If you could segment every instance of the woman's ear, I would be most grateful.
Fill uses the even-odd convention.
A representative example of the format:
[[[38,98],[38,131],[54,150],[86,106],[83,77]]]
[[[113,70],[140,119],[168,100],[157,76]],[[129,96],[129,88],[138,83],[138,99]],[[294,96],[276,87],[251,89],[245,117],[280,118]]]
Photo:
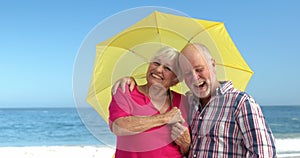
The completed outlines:
[[[169,87],[171,87],[177,84],[178,82],[179,84],[179,82],[178,78],[176,78],[171,81],[171,86]]]

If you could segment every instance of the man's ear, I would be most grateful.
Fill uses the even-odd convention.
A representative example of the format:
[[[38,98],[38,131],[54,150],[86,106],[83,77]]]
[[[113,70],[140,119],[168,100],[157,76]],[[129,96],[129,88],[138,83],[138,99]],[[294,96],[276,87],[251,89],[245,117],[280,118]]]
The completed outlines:
[[[215,59],[212,58],[211,60],[213,72],[216,74],[216,63]]]
[[[211,62],[214,68],[216,65],[215,58],[214,60],[212,57]]]

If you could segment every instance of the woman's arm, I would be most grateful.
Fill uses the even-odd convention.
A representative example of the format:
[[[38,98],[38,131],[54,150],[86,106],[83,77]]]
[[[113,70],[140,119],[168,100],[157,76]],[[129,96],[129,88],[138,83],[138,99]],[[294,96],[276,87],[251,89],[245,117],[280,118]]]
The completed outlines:
[[[112,132],[118,136],[131,135],[137,134],[145,131],[154,127],[156,127],[168,124],[173,124],[177,122],[184,122],[184,120],[179,109],[175,107],[169,111],[165,113],[151,116],[131,116],[121,117],[115,120],[112,124]]]

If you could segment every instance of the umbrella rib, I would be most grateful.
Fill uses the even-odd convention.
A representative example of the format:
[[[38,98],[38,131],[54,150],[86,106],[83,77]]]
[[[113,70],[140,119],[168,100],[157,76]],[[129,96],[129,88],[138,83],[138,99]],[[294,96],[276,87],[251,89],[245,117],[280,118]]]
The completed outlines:
[[[101,89],[97,89],[95,88],[94,92],[96,95],[102,91],[106,90],[106,89],[111,87],[112,86],[107,86]],[[92,97],[92,93],[91,96],[89,97]]]
[[[155,13],[155,21],[157,33],[159,40],[160,46],[162,46],[162,40],[161,42],[160,32],[159,28],[158,23],[157,13]]]
[[[156,29],[157,31],[158,36],[159,34],[158,21],[157,18],[157,14],[156,12],[155,17],[156,28],[158,29]]]
[[[103,87],[105,88],[99,89],[95,89],[95,92],[96,94],[108,88],[112,87],[112,85],[108,85],[108,86]],[[146,78],[140,74],[135,76],[135,77],[139,79]]]
[[[118,46],[110,45],[106,46],[109,47],[114,47],[118,48],[129,51],[126,53],[131,53],[141,58],[142,59],[146,60],[145,62],[150,62],[148,61],[146,59],[146,58],[139,54],[135,53],[136,52],[130,49],[124,48]],[[110,85],[107,86],[101,89],[95,89],[95,92],[96,94],[99,93],[99,92],[104,90],[110,87]]]
[[[192,37],[190,39],[188,42],[190,43],[191,39],[192,40],[198,35],[204,31],[206,31],[218,25],[221,25],[223,23],[219,22],[216,24],[212,25],[208,27],[203,30],[202,30],[197,33]],[[249,70],[246,70],[241,68],[237,68],[229,65],[224,65],[224,63],[223,66],[228,67],[230,68],[239,70],[247,72],[253,74],[253,71]],[[222,64],[216,64],[218,65],[222,65]]]
[[[189,39],[188,43],[191,43],[189,42],[195,38],[195,37],[201,33],[210,29],[218,25],[222,24],[223,23],[219,22],[218,23],[210,26],[202,30],[197,33],[192,37]]]
[[[239,70],[253,74],[253,71],[249,70],[247,70],[240,68],[234,67],[229,65],[221,64],[217,64],[219,63],[215,64],[218,65],[228,67],[234,69]]]
[[[136,55],[139,57],[143,58],[141,59],[146,59],[144,57],[136,53],[134,53],[136,52],[130,49],[117,46],[112,45],[108,45],[108,46],[105,47],[114,47],[119,48],[124,50],[128,50],[127,51]],[[103,52],[104,52],[104,51],[103,50]]]

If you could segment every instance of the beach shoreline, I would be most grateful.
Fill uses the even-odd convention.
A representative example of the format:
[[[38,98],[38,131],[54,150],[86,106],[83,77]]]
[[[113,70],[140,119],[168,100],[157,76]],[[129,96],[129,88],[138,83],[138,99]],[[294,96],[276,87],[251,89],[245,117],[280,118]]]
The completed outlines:
[[[7,158],[97,158],[95,157],[102,158],[112,158],[115,151],[115,149],[111,147],[97,146],[27,146],[23,147],[0,147],[0,151],[1,155],[6,157]]]
[[[19,157],[26,158],[64,158],[68,157],[73,158],[94,158],[98,157],[105,158],[112,158],[114,154],[115,150],[115,148],[106,146],[26,146],[22,147],[0,147],[0,151],[1,155],[5,155],[6,158],[21,158]],[[296,152],[297,153],[291,152],[280,152],[279,150],[278,157],[279,158],[298,158],[300,157],[300,153]]]
[[[112,158],[115,152],[115,148],[114,147],[104,146],[83,146],[77,145],[79,146],[33,146],[11,147],[0,147],[0,151],[1,155],[5,155],[6,158],[55,158],[64,158],[68,157],[73,158]],[[298,158],[300,157],[300,153],[292,150],[282,150],[282,148],[279,148],[279,150],[277,154],[278,158]]]
[[[112,158],[115,152],[115,148],[114,147],[104,146],[83,146],[77,145],[79,146],[33,146],[11,147],[0,147],[0,151],[1,155],[5,155],[6,158],[55,158],[64,158],[68,157],[73,158]],[[279,145],[279,149],[277,154],[278,158],[298,158],[300,157],[300,153],[294,151],[298,151],[299,146],[292,148],[291,147],[284,149],[282,144],[280,143],[282,146]],[[292,142],[297,142],[297,139]],[[286,146],[288,146],[287,143]],[[297,148],[296,150],[294,149]]]

